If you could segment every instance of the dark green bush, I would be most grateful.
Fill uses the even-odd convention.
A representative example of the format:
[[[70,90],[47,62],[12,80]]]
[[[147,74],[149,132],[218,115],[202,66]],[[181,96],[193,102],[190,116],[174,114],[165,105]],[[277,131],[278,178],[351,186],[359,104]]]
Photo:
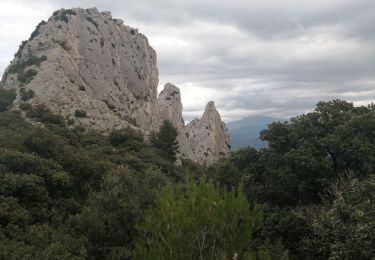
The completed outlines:
[[[82,85],[80,85],[79,88],[80,91],[85,91],[87,89]]]
[[[0,112],[7,110],[7,109],[12,103],[16,97],[16,93],[12,90],[10,90],[0,89]]]
[[[35,70],[31,70],[31,69],[25,72],[25,68],[30,66],[35,65],[39,67],[42,62],[47,60],[46,56],[37,57],[39,56],[32,56],[27,59],[23,61],[19,61],[9,67],[8,69],[5,73],[2,79],[6,79],[7,75],[12,74],[18,73],[19,74],[17,78],[20,82],[24,84],[30,82],[37,72]]]
[[[20,89],[21,100],[26,101],[31,99],[34,98],[35,94],[35,92],[31,89],[27,90],[27,91],[23,88]]]
[[[32,105],[28,103],[24,102],[23,102],[19,104],[19,108],[24,111],[30,110],[32,107]]]
[[[91,17],[87,17],[86,20],[94,25],[96,28],[97,30],[99,28],[99,24]]]
[[[17,78],[19,82],[23,84],[27,84],[27,83],[31,82],[35,75],[37,75],[38,71],[34,69],[29,69],[25,71],[20,71],[18,74]]]
[[[44,20],[39,23],[34,31],[33,33],[32,31],[31,37],[30,35],[29,41],[33,40],[37,35],[39,35],[40,32],[39,31],[40,27],[46,24],[46,23]]]
[[[60,11],[56,11],[54,12],[55,20],[57,21],[59,20],[64,22],[67,23],[68,23],[69,20],[68,15],[76,15],[76,12],[74,10],[70,9],[64,10],[64,9]]]
[[[75,116],[78,117],[83,118],[87,116],[86,111],[80,110],[76,110],[75,112]]]
[[[143,136],[141,132],[133,129],[131,128],[124,128],[126,129],[118,130],[113,130],[110,135],[109,137],[109,141],[112,146],[117,147],[122,146],[133,147],[135,148],[143,143]]]
[[[60,125],[64,125],[64,121],[62,117],[58,115],[54,114],[48,109],[42,106],[38,106],[38,107],[28,111],[27,116],[36,120],[40,122],[54,124]]]
[[[21,58],[21,55],[22,51],[28,42],[27,39],[26,41],[22,41],[21,45],[20,45],[18,50],[17,53],[16,52],[14,56],[18,58]]]

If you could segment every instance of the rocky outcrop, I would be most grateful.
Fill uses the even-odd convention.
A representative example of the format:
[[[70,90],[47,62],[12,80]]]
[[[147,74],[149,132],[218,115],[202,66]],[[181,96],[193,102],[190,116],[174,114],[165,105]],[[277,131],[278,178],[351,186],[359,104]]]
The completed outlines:
[[[13,61],[4,74],[2,84],[3,88],[20,90],[22,87],[35,93],[35,97],[27,102],[35,106],[43,104],[54,112],[58,113],[75,125],[79,125],[104,132],[130,124],[135,124],[145,131],[158,129],[159,123],[159,111],[157,103],[158,70],[156,63],[156,54],[149,44],[147,38],[135,29],[124,25],[121,20],[112,18],[110,12],[99,12],[96,8],[90,9],[77,9],[59,10],[46,22],[40,23],[28,41],[23,42]],[[87,116],[77,116],[76,111],[83,111]],[[32,61],[38,59],[43,61],[39,63]]]
[[[78,126],[108,134],[112,130],[129,126],[140,129],[147,137],[151,131],[157,131],[164,120],[169,120],[177,128],[180,156],[204,164],[209,164],[229,152],[228,132],[213,104],[209,103],[202,118],[194,120],[185,127],[182,115],[182,107],[180,90],[169,82],[157,98],[158,72],[155,52],[148,42],[147,38],[135,29],[123,24],[122,20],[113,18],[109,12],[99,12],[96,8],[88,9],[75,8],[67,10],[63,9],[57,11],[46,22],[42,21],[28,39],[22,43],[14,59],[5,71],[0,84],[1,88],[16,90],[17,98],[13,106],[16,110],[20,103],[27,102],[33,107],[42,105],[63,117],[69,127]]]
[[[178,132],[177,140],[179,144],[179,149],[180,157],[190,159],[194,161],[198,161],[194,153],[190,148],[185,130],[185,124],[182,115],[183,106],[182,105],[181,98],[180,89],[171,83],[167,83],[164,88],[159,95],[158,101],[159,105],[161,122],[167,120],[171,122]]]
[[[214,103],[212,101],[207,104],[202,118],[193,120],[185,127],[185,131],[189,147],[188,149],[194,153],[197,162],[201,164],[207,165],[211,164],[220,157],[226,156],[230,151],[230,143],[228,130],[224,122],[221,121],[220,115],[216,109]]]
[[[182,158],[190,159],[199,163],[207,165],[211,164],[218,158],[227,155],[230,151],[230,147],[229,134],[225,123],[221,121],[221,118],[212,101],[207,104],[204,114],[200,119],[195,119],[185,126],[182,116],[182,108],[181,96],[179,88],[169,83],[167,83],[158,98],[161,120],[169,120],[177,129],[180,154]]]

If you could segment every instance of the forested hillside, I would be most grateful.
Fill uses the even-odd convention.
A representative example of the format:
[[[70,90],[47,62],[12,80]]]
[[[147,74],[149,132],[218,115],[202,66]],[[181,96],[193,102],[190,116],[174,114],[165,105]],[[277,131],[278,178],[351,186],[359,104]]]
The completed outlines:
[[[105,136],[79,127],[68,129],[61,118],[42,107],[32,108],[22,103],[19,108],[8,109],[16,94],[0,89],[0,259],[370,259],[374,257],[375,225],[373,218],[375,214],[375,178],[373,174],[375,165],[375,110],[373,105],[366,107],[355,107],[350,103],[338,100],[318,103],[314,112],[292,118],[288,123],[273,123],[261,133],[262,139],[269,142],[269,149],[244,148],[206,168],[185,160],[180,167],[175,165],[176,139],[177,133],[170,123],[165,122],[158,133],[154,133],[148,143],[144,143],[142,134],[132,129],[116,130]]]

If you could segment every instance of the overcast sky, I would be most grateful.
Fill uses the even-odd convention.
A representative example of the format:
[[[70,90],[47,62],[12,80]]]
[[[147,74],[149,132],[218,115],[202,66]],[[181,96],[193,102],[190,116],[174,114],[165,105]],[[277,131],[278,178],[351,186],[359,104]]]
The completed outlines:
[[[179,86],[182,92],[185,119],[189,121],[193,117],[201,115],[207,102],[213,99],[225,122],[251,115],[265,115],[285,118],[311,110],[317,101],[338,98],[352,101],[359,105],[370,103],[375,100],[375,0],[369,0],[178,0],[140,0],[136,1],[118,0],[77,0],[0,0],[0,75],[9,63],[22,40],[27,39],[41,19],[47,20],[55,9],[77,7],[89,8],[95,6],[101,11],[107,10],[112,12],[113,17],[123,19],[126,24],[137,28],[146,35],[158,55],[159,77],[159,87],[163,86],[166,82],[171,82]]]

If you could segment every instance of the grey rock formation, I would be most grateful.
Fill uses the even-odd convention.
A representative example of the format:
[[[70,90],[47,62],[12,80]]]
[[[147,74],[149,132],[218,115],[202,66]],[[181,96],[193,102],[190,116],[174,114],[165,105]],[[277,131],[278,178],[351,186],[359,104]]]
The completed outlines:
[[[209,103],[202,118],[193,121],[185,127],[182,115],[182,107],[180,89],[169,83],[157,98],[158,74],[155,52],[149,44],[147,38],[136,30],[123,24],[121,20],[112,18],[110,12],[99,12],[96,8],[88,9],[75,8],[67,10],[63,9],[57,11],[45,22],[41,22],[28,40],[23,42],[13,60],[4,73],[0,84],[0,88],[13,89],[17,92],[17,98],[13,106],[16,110],[21,102],[26,102],[35,107],[42,105],[62,116],[70,127],[81,126],[88,129],[107,133],[116,128],[133,127],[140,128],[147,137],[151,131],[157,131],[164,120],[170,120],[177,129],[180,148],[180,156],[204,164],[209,164],[229,152],[229,139],[227,130],[213,104]],[[31,92],[35,95],[23,95]]]
[[[28,41],[23,44],[11,64],[5,72],[2,81],[3,88],[19,90],[22,86],[27,90],[32,89],[35,93],[35,98],[29,101],[34,106],[42,104],[67,119],[73,119],[76,125],[81,125],[87,128],[106,132],[114,128],[120,128],[134,123],[143,130],[157,130],[159,126],[159,111],[157,103],[158,70],[156,64],[156,54],[149,44],[147,38],[135,29],[124,25],[120,19],[112,19],[110,12],[99,12],[96,8],[90,9],[83,9],[77,8],[70,10],[59,10],[46,22],[40,23]],[[45,56],[46,60],[37,65],[25,68],[21,67],[31,57],[35,58]],[[74,116],[76,110],[85,111],[87,116],[83,117]],[[33,75],[25,79],[20,82],[21,77],[25,75]],[[22,68],[17,70],[17,66]]]
[[[197,159],[194,153],[189,147],[187,136],[185,130],[185,124],[182,115],[183,106],[182,105],[181,98],[180,89],[171,83],[167,83],[162,91],[159,95],[158,101],[159,105],[161,122],[165,120],[170,121],[177,130],[178,134],[177,140],[179,144],[180,157],[197,161]]]
[[[230,151],[230,143],[228,130],[224,122],[221,121],[220,115],[216,109],[214,103],[212,101],[207,104],[202,118],[192,120],[185,128],[186,135],[188,140],[189,148],[194,154],[198,163],[206,165],[212,164],[216,160],[221,157],[226,156]]]
[[[158,98],[161,120],[168,120],[177,128],[179,135],[178,134],[179,149],[182,158],[190,159],[199,163],[207,165],[211,164],[218,158],[227,155],[230,151],[229,134],[224,122],[221,121],[221,118],[212,101],[208,103],[202,118],[194,120],[185,126],[182,116],[182,108],[181,96],[179,88],[169,83],[167,83]]]

